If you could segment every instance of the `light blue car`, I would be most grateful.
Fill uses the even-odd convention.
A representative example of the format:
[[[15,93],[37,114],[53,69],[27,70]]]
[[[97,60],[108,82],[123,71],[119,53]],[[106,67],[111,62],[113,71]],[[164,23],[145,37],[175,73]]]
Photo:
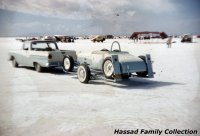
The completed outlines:
[[[77,60],[80,65],[79,65],[77,73],[79,81],[83,83],[88,83],[91,78],[93,72],[94,73],[102,73],[106,78],[113,79],[128,79],[131,75],[131,74],[135,73],[139,76],[152,78],[154,77],[154,73],[153,71],[151,58],[149,54],[142,56],[137,57],[133,55],[132,55],[125,51],[121,51],[120,45],[119,42],[115,41],[116,42],[113,42],[110,50],[102,49],[104,50],[98,51],[94,51],[90,53],[81,53],[77,54]],[[118,44],[119,48],[118,50],[113,50],[113,46],[115,43]]]
[[[60,67],[64,68],[64,70],[68,71],[72,71],[74,66],[73,67],[73,63],[68,64],[69,61],[73,59],[73,62],[75,62],[77,58],[76,53],[75,51],[69,50],[59,50],[59,49],[55,41],[50,41],[52,40],[47,41],[41,40],[30,40],[32,41],[27,41],[23,42],[22,48],[20,50],[10,51],[9,53],[9,57],[14,67],[18,67],[19,65],[24,66],[33,67],[37,70],[35,71],[41,72],[45,69],[43,68],[51,68]],[[65,68],[63,65],[63,60],[65,56]]]

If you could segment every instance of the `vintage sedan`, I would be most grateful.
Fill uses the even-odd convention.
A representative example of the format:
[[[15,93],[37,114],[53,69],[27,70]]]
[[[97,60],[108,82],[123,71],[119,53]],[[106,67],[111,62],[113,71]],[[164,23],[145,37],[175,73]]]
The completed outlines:
[[[151,58],[149,54],[145,56],[141,56],[137,57],[133,55],[132,55],[125,51],[121,51],[120,45],[119,42],[115,41],[115,42],[113,42],[110,50],[104,49],[100,51],[94,51],[90,53],[81,53],[77,54],[77,61],[81,64],[79,65],[77,73],[79,81],[83,83],[88,83],[92,76],[91,72],[98,73],[102,73],[105,77],[105,78],[118,80],[116,79],[127,79],[132,75],[130,74],[136,73],[138,76],[154,78],[154,73],[153,71]],[[116,42],[117,43],[119,47],[119,49],[115,50],[113,50],[113,46]],[[95,75],[97,74],[92,74]]]
[[[182,36],[181,42],[184,43],[182,42],[187,42],[191,43],[192,41],[192,36],[188,34],[186,34]]]
[[[14,67],[18,67],[18,65],[26,66],[31,67],[35,67],[36,71],[41,72],[43,71],[45,67],[48,68],[63,67],[65,71],[72,71],[74,66],[74,63],[76,60],[77,59],[76,52],[71,50],[59,50],[59,49],[55,41],[49,40],[50,41],[46,40],[44,41],[42,40],[34,40],[30,41],[27,41],[23,42],[23,44],[21,50],[10,51],[9,53],[9,57]],[[63,61],[64,59],[65,57],[65,61]],[[64,65],[63,63],[65,63],[65,67]]]

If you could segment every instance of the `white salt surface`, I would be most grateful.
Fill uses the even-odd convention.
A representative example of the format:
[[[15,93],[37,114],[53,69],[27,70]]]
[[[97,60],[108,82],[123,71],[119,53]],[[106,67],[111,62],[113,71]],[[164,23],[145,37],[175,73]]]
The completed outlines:
[[[196,129],[200,132],[200,107],[200,60],[200,40],[195,38],[193,43],[180,43],[180,39],[172,39],[177,43],[173,43],[170,49],[163,43],[158,44],[154,43],[144,44],[141,42],[137,44],[130,40],[126,39],[117,39],[121,45],[121,49],[137,56],[149,53],[154,61],[153,66],[156,73],[153,79],[133,77],[128,80],[125,80],[118,83],[101,80],[94,80],[87,84],[80,83],[77,78],[76,72],[64,73],[60,70],[53,70],[42,73],[38,73],[32,69],[23,67],[19,68],[13,68],[10,61],[7,61],[8,57],[8,52],[11,48],[15,50],[20,48],[20,42],[12,38],[0,38],[0,116],[0,136],[7,136],[71,136],[109,136],[113,135],[114,129],[159,129]],[[110,45],[115,40],[107,40],[103,43],[93,43],[89,40],[78,40],[73,43],[57,43],[61,49],[70,49],[79,52],[89,52],[105,48],[110,49]]]

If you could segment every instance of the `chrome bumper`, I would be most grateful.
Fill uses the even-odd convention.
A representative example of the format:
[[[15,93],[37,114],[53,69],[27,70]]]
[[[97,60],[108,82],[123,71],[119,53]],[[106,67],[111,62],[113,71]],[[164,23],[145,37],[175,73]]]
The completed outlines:
[[[54,67],[63,67],[63,62],[49,62],[44,65],[49,68]]]

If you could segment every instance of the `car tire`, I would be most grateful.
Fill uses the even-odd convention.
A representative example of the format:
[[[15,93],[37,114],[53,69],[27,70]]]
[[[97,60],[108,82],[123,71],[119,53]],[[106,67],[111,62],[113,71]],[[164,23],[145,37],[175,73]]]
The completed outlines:
[[[148,75],[148,71],[142,71],[140,72],[136,72],[137,75],[141,77],[146,77]],[[145,56],[137,56],[142,59],[145,63],[146,64]],[[146,66],[147,68],[147,65]]]
[[[104,48],[99,51],[110,51],[108,49]]]
[[[107,58],[103,61],[102,69],[103,73],[107,79],[113,79],[113,75],[114,69],[111,58],[109,57]]]
[[[78,67],[77,74],[78,78],[81,83],[88,83],[90,79],[91,74],[90,69],[86,64],[82,64]]]
[[[17,68],[18,66],[18,64],[15,58],[14,59],[13,57],[12,62],[13,67]]]
[[[131,74],[122,74],[121,78],[122,76],[122,79],[129,79],[130,75]]]
[[[44,68],[37,63],[34,63],[35,70],[38,72],[43,72],[44,70]]]
[[[68,71],[70,72],[73,71],[74,67],[74,61],[73,57],[69,56],[64,56],[63,61],[63,69],[65,72]]]

